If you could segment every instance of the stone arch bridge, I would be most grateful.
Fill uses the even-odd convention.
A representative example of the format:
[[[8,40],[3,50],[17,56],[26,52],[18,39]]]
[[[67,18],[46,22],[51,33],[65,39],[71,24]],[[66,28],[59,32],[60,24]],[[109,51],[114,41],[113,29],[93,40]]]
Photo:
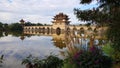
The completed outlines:
[[[74,31],[87,33],[90,32],[96,32],[94,31],[98,32],[102,32],[106,30],[108,28],[106,27],[97,28],[96,26],[88,26],[90,27],[84,26],[74,26],[70,25],[65,27],[65,29],[64,29],[60,27],[53,28],[55,27],[51,25],[49,26],[24,26],[24,32],[35,32],[46,33],[44,32],[49,33],[54,33],[58,32],[62,33],[67,32],[74,32]]]
[[[52,23],[52,25],[44,26],[23,26],[24,29],[24,33],[29,32],[36,32],[45,33],[43,32],[52,33],[57,33],[72,32],[76,31],[82,33],[99,32],[102,32],[107,29],[105,28],[107,27],[99,28],[95,27],[97,26],[88,26],[90,27],[86,26],[72,25],[68,24],[70,23],[69,19],[67,15],[62,13],[60,13],[55,16],[54,17]],[[23,23],[25,21],[22,20],[19,22]]]

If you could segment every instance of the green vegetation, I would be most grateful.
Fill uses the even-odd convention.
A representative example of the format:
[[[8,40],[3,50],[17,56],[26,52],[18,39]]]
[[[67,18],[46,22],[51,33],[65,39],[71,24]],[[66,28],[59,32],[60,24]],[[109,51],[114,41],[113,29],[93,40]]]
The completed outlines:
[[[105,54],[106,55],[112,58],[115,64],[114,66],[120,66],[120,60],[119,62],[120,57],[120,53],[118,49],[118,52],[113,46],[111,43],[107,43],[103,48],[102,46],[102,49]]]
[[[3,25],[0,21],[0,31],[3,31]]]
[[[10,24],[9,27],[10,31],[23,31],[23,29],[21,25],[22,24],[16,23],[12,23],[14,24]]]
[[[112,56],[114,53],[114,48],[112,48],[110,43],[108,43],[102,47],[102,49],[105,54],[105,55],[110,56]]]
[[[5,23],[5,24],[1,22],[0,23],[0,31],[6,31],[17,32],[15,31],[20,32],[24,31],[23,30],[22,25],[19,23],[13,23],[9,24]],[[29,22],[25,22],[24,26],[42,26],[44,25],[40,23],[35,23],[37,24]],[[46,25],[48,24],[43,24],[45,25]]]
[[[50,25],[48,24],[36,23],[37,24],[33,23],[32,23],[28,21],[27,23],[26,21],[24,25],[27,26],[45,26]]]
[[[30,57],[29,55],[26,59],[22,60],[24,61],[21,63],[26,65],[26,68],[62,68],[63,64],[63,60],[62,60],[57,57],[53,55],[48,56],[44,59],[42,59],[36,58],[30,55]]]
[[[0,22],[0,31],[23,31],[23,29],[20,23],[16,23],[8,24],[6,23],[4,24]]]
[[[28,26],[42,26],[44,25],[40,23],[34,24],[36,23],[27,22],[23,25]]]
[[[4,55],[1,55],[0,60],[0,68],[2,66],[1,63],[3,63],[3,59]]]
[[[5,24],[1,22],[0,23],[0,37],[2,33],[2,32],[6,32],[9,33],[14,32],[14,33],[18,32],[18,33],[22,34],[23,30],[23,26],[22,28],[23,25],[19,24],[21,23],[13,23],[9,24],[5,23]],[[39,26],[43,26],[43,24],[39,23],[34,24],[34,23],[29,22],[25,22],[24,26]],[[45,25],[47,25],[46,23]]]
[[[64,66],[61,68],[76,68],[75,64],[69,63],[71,62],[66,61],[65,63],[64,61]]]
[[[112,49],[113,47],[114,49],[114,59],[116,63],[120,63],[120,26],[119,28],[120,22],[120,18],[119,20],[120,16],[120,1],[118,0],[97,0],[98,6],[98,7],[92,9],[86,10],[81,10],[78,8],[73,10],[76,12],[74,12],[77,18],[80,20],[97,24],[99,26],[107,26],[108,28],[107,35],[108,41],[110,41]],[[80,4],[85,4],[89,5],[90,3],[94,1],[95,0],[80,0]]]
[[[22,64],[26,65],[26,68],[112,68],[112,59],[109,57],[103,54],[102,50],[100,49],[96,46],[91,46],[93,47],[89,47],[88,49],[81,48],[76,50],[78,51],[74,52],[76,53],[72,53],[68,52],[67,57],[63,60],[62,60],[57,57],[53,55],[47,56],[46,58],[42,59],[34,57],[31,55],[24,59],[23,58]]]

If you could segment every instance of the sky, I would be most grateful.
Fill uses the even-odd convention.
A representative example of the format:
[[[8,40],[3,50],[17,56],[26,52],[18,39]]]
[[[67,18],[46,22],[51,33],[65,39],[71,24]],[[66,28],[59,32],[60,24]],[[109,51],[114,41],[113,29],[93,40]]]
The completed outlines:
[[[28,22],[37,23],[48,24],[52,24],[51,22],[53,17],[57,14],[61,13],[61,12],[69,16],[71,23],[72,24],[81,24],[85,22],[78,21],[78,20],[74,14],[74,13],[73,9],[75,8],[79,8],[85,10],[83,9],[88,9],[94,7],[92,6],[96,6],[96,2],[94,2],[90,5],[81,5],[79,4],[79,0],[0,0],[0,22],[5,23],[13,23],[18,22],[22,19],[23,19],[27,22],[30,21]]]

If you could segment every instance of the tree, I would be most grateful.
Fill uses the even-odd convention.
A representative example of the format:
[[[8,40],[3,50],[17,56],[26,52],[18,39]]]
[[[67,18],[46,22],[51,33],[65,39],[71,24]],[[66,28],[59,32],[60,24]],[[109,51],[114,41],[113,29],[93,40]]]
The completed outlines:
[[[43,24],[39,23],[35,24],[38,26],[43,26]]]
[[[120,41],[119,43],[120,39],[120,35],[119,37],[120,33],[120,26],[119,28],[120,24],[120,18],[119,20],[120,16],[120,0],[80,0],[80,4],[89,4],[93,1],[98,1],[96,2],[100,5],[97,7],[92,9],[86,10],[81,10],[77,8],[74,9],[74,12],[77,18],[80,20],[88,22],[95,23],[98,25],[105,26],[103,25],[107,25],[108,28],[107,33],[108,40],[111,41],[112,45],[112,46],[116,51],[114,52],[117,52],[116,57],[117,55],[116,61],[119,62],[120,62],[120,58],[117,57],[120,57],[118,54],[120,54]]]
[[[23,31],[22,25],[18,23],[12,23],[14,24],[10,24],[9,27],[11,31]]]
[[[4,23],[0,22],[0,31],[3,31],[3,24]]]
[[[5,23],[4,26],[4,30],[7,31],[9,30],[9,27],[7,23]]]
[[[85,24],[85,26],[89,27],[91,24],[92,23],[89,23]]]
[[[32,26],[32,23],[28,21],[28,22],[25,23],[25,26]]]

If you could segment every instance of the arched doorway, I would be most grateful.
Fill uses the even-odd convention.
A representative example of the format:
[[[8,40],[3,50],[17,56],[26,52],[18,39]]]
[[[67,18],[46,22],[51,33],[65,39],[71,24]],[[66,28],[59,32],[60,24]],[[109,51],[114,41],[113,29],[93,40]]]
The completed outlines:
[[[89,31],[92,31],[92,28],[90,27],[89,26],[87,30]]]
[[[61,34],[61,29],[58,27],[56,30],[56,34],[59,35]]]

